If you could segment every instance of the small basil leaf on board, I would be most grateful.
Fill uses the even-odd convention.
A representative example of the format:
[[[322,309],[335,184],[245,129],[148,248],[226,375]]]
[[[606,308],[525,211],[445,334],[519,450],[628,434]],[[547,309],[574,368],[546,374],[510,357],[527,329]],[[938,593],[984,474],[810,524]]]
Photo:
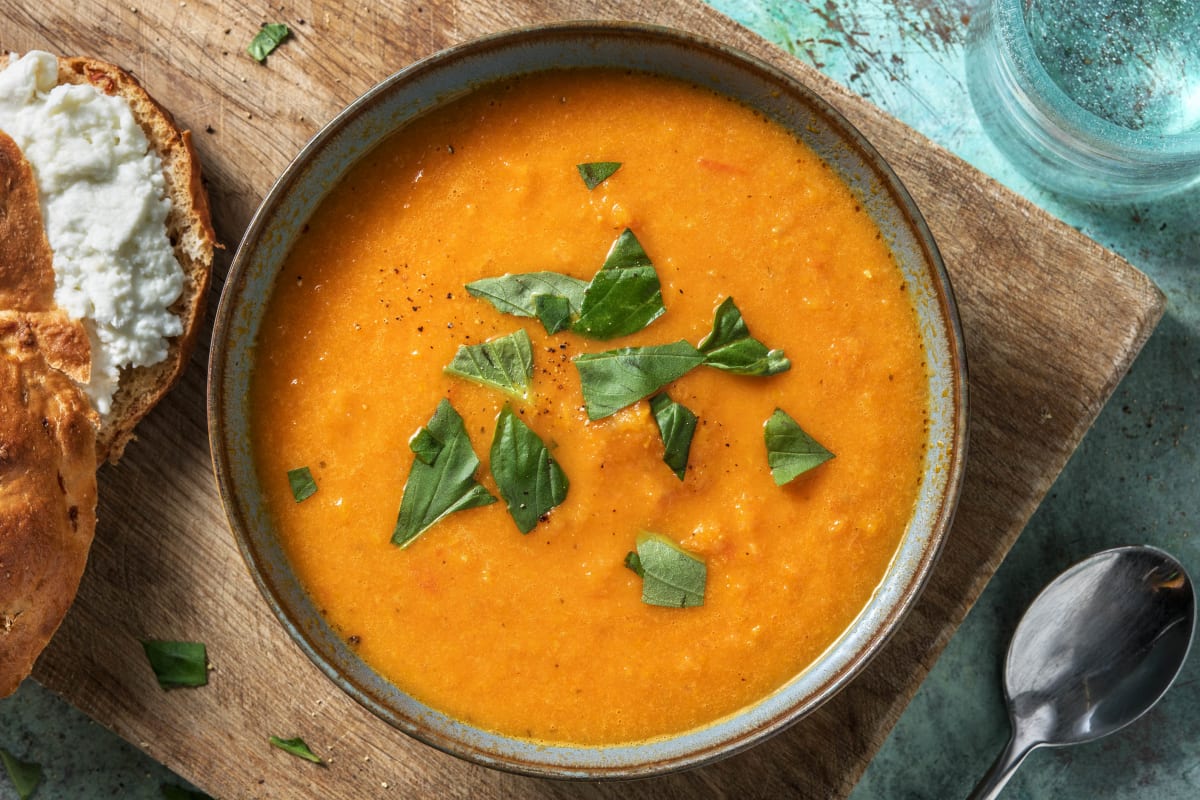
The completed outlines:
[[[805,432],[793,418],[780,409],[776,409],[764,425],[764,436],[768,453],[768,464],[776,485],[784,485],[800,475],[833,458],[833,454]]]
[[[465,285],[469,294],[489,302],[500,312],[522,317],[537,317],[536,296],[543,295],[561,297],[567,300],[572,314],[579,312],[589,282],[553,272],[533,272],[518,274],[508,274],[498,277],[481,279]]]
[[[419,460],[426,465],[432,465],[443,448],[443,444],[426,428],[421,428],[410,438],[409,447]]]
[[[602,419],[656,392],[703,362],[705,357],[687,341],[681,340],[672,344],[625,348],[577,356],[574,361],[581,378],[582,391],[589,418],[594,420]]]
[[[190,790],[177,786],[169,784],[160,784],[160,791],[164,800],[214,800],[210,796],[202,792]]]
[[[43,779],[43,769],[39,764],[20,760],[4,749],[0,749],[0,758],[3,762],[6,771],[19,799],[26,800],[31,797]]]
[[[319,765],[324,763],[320,757],[313,753],[301,737],[297,737],[289,739],[284,739],[273,735],[268,738],[271,745],[295,756]]]
[[[571,309],[569,299],[559,295],[534,295],[536,314],[548,334],[554,334],[567,329],[570,325]]]
[[[577,169],[588,190],[592,190],[610,177],[622,166],[622,162],[589,162],[576,165]]]
[[[473,477],[480,463],[472,448],[461,417],[446,399],[442,399],[426,427],[433,438],[442,443],[442,448],[430,465],[415,458],[405,486],[398,517],[391,540],[394,545],[405,547],[440,520],[451,513],[494,503],[496,499]]]
[[[715,313],[713,329],[698,345],[698,349],[707,356],[704,364],[737,374],[756,376],[769,376],[789,370],[792,365],[780,349],[769,349],[761,342],[751,336],[740,311],[731,297],[721,303]]]
[[[512,334],[479,344],[461,346],[451,362],[443,370],[448,374],[497,389],[517,399],[527,399],[529,392],[529,386],[533,373],[533,358],[531,342],[525,330],[520,329]]]
[[[524,534],[532,530],[541,518],[565,499],[569,483],[564,471],[551,456],[542,439],[525,424],[506,403],[500,414],[490,452],[490,468],[499,490],[518,529]]]
[[[263,25],[252,40],[247,49],[248,53],[260,63],[264,62],[267,56],[277,48],[291,33],[287,25],[280,23],[268,23]]]
[[[703,606],[706,584],[706,565],[704,561],[688,553],[668,538],[658,533],[641,532],[637,539],[636,562],[643,579],[642,601],[649,605],[680,608]],[[629,566],[630,557],[626,556],[626,565]]]
[[[665,312],[659,278],[647,254],[631,230],[625,229],[613,244],[600,270],[593,278],[584,295],[579,314],[571,329],[578,334],[595,339],[610,339],[640,331]]]
[[[663,460],[681,481],[684,479],[691,445],[698,419],[690,409],[670,399],[666,393],[659,393],[650,398],[650,406],[664,444],[664,453]]]
[[[308,466],[304,466],[287,471],[289,483],[295,502],[299,503],[307,499],[317,492],[317,486]]]
[[[199,642],[160,640],[146,640],[141,642],[146,656],[154,672],[159,685],[164,689],[202,686],[207,684],[208,677],[206,645]]]

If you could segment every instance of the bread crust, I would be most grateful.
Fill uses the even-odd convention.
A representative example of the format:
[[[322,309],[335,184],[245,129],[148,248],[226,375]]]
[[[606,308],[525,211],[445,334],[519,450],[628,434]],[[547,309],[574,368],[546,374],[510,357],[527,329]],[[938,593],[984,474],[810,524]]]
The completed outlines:
[[[192,353],[204,316],[216,243],[208,201],[190,133],[179,129],[171,115],[149,95],[133,77],[120,68],[93,58],[59,58],[59,83],[90,84],[105,94],[120,96],[127,101],[150,144],[162,160],[170,209],[167,219],[167,232],[184,275],[184,289],[170,310],[182,319],[183,333],[169,341],[167,359],[152,366],[123,369],[110,411],[102,420],[97,442],[97,458],[115,463],[132,437],[134,427],[179,379]]]
[[[15,690],[61,623],[76,594],[96,527],[96,430],[89,400],[72,380],[49,364],[36,344],[22,334],[16,321],[0,321],[0,698]]]

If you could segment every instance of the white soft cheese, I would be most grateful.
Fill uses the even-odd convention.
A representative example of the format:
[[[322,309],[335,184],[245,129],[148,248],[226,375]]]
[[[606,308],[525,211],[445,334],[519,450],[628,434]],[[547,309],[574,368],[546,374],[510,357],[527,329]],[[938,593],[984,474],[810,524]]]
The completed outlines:
[[[162,165],[124,99],[103,94],[91,85],[57,85],[58,66],[54,55],[32,51],[23,57],[11,56],[8,66],[0,71],[0,128],[15,140],[32,166],[37,182],[48,241],[52,250],[56,284],[55,300],[70,316],[83,321],[92,343],[92,381],[83,388],[100,414],[109,413],[121,366],[151,366],[167,358],[168,338],[182,333],[181,320],[167,309],[181,294],[184,277],[165,230],[170,201],[166,198]]]

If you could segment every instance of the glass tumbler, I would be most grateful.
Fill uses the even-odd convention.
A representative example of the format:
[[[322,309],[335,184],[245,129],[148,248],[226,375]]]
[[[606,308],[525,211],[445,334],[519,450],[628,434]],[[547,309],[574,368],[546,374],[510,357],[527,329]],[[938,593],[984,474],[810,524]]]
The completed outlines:
[[[970,25],[966,60],[969,94],[985,129],[1000,150],[1029,178],[1053,190],[1082,199],[1106,202],[1151,199],[1200,183],[1200,0],[981,0]]]

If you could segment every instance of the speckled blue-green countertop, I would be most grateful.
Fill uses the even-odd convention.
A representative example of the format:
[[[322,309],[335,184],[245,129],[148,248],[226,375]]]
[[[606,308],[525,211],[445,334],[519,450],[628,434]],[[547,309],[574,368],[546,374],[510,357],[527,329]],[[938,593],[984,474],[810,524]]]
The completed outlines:
[[[1072,563],[1097,550],[1128,543],[1151,543],[1169,550],[1200,578],[1200,540],[1192,536],[1200,509],[1200,190],[1155,203],[1102,207],[1062,200],[1037,188],[1013,170],[987,139],[972,111],[965,84],[964,43],[973,0],[710,0],[711,5],[846,85],[1136,265],[1153,278],[1169,297],[1166,316],[1116,393],[863,777],[852,800],[964,797],[1003,746],[1009,732],[1000,687],[1002,659],[1016,621],[1043,584]],[[1200,795],[1200,658],[1192,658],[1174,687],[1155,711],[1114,737],[1077,748],[1035,751],[1006,790],[1004,798],[1107,798],[1192,798]],[[184,785],[180,779],[29,680],[13,697],[0,702],[0,747],[43,765],[45,775],[37,799],[160,798],[162,784]],[[16,798],[14,788],[0,776],[0,799]]]

